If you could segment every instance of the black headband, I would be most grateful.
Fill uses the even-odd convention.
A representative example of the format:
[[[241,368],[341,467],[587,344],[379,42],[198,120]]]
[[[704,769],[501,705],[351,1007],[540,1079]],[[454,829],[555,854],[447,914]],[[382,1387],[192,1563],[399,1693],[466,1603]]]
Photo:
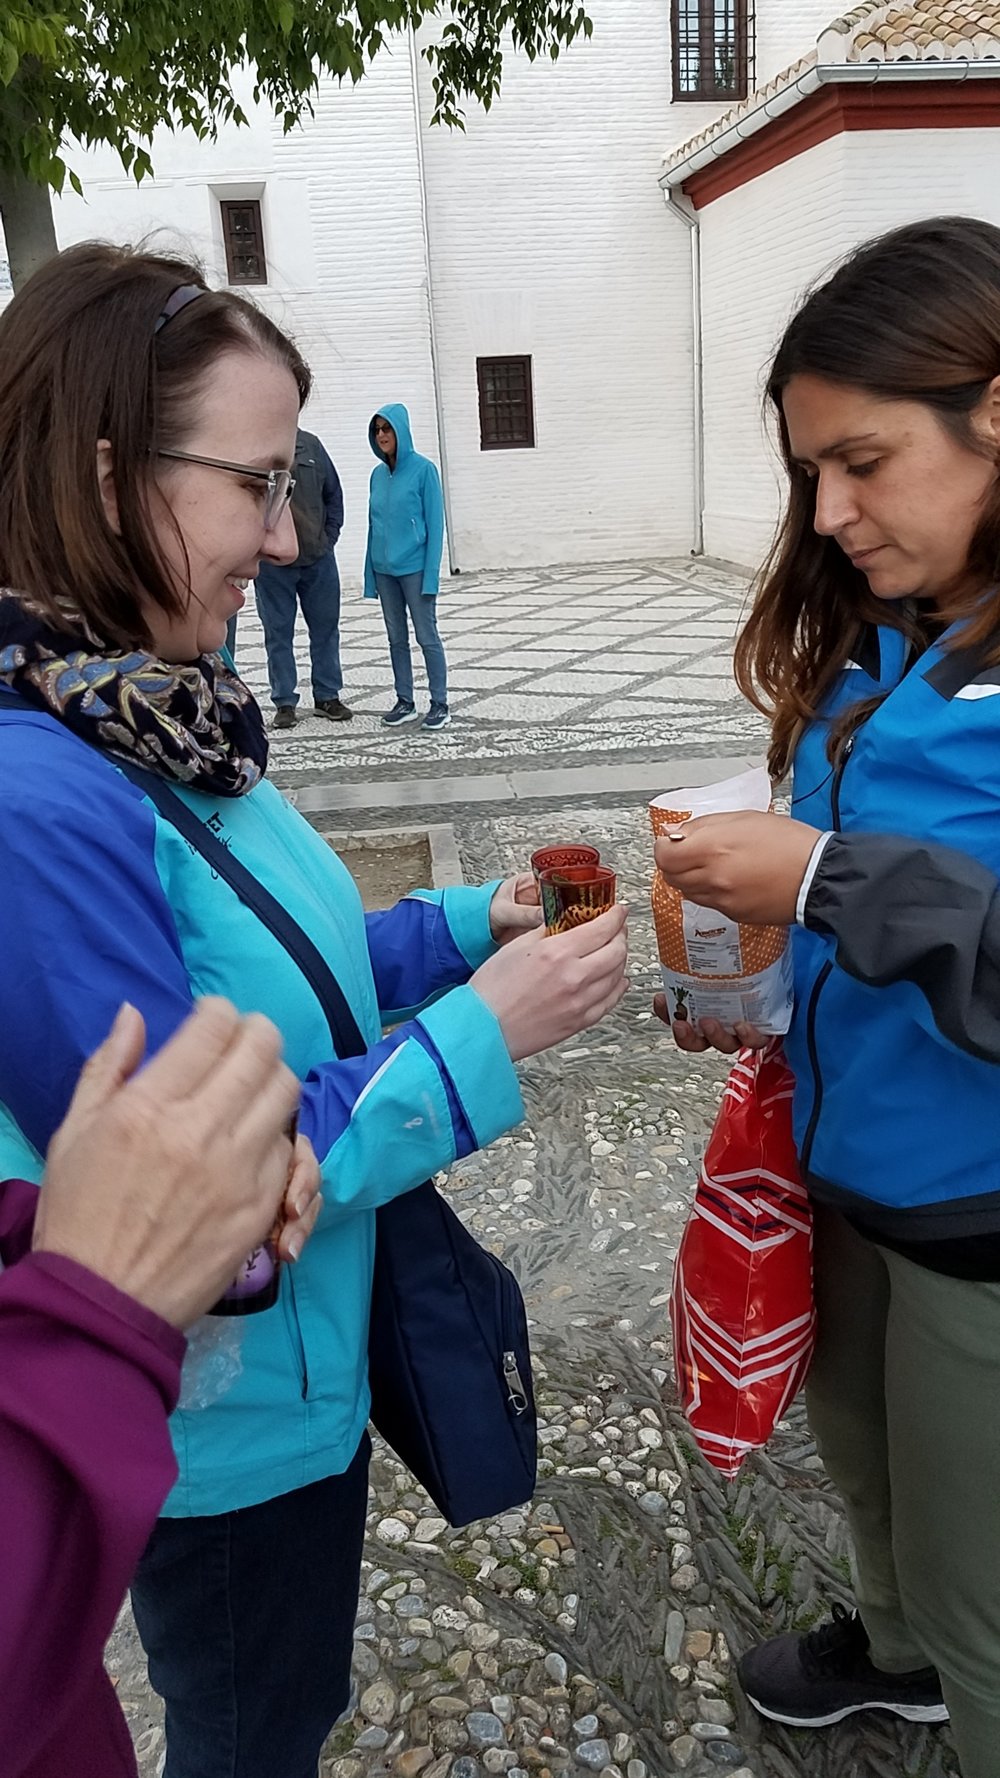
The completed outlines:
[[[208,293],[203,286],[186,285],[176,288],[167,300],[156,322],[154,329],[154,335],[191,302]]]

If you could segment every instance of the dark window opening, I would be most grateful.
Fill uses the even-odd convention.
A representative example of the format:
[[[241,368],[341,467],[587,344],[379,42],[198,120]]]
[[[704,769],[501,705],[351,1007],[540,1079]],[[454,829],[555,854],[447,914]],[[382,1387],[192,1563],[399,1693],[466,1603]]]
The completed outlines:
[[[753,15],[752,0],[671,0],[671,20],[674,99],[704,101],[737,100],[747,97],[750,85]]]
[[[221,201],[220,206],[227,267],[227,281],[231,285],[267,284],[267,269],[260,202],[256,200],[245,201]]]
[[[535,444],[531,363],[531,356],[506,356],[489,358],[477,358],[477,373],[481,444],[481,450],[533,448]]]

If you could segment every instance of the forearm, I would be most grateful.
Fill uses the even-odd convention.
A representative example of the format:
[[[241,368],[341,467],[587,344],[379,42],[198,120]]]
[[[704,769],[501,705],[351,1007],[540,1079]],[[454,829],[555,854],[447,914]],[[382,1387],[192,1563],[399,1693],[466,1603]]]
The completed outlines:
[[[833,834],[824,847],[804,903],[803,925],[835,938],[837,963],[852,977],[877,988],[908,980],[921,990],[937,1030],[955,1046],[985,1061],[1000,1062],[1000,887],[995,876],[978,861],[952,848],[886,834]]]
[[[366,915],[368,948],[379,1006],[385,1023],[393,1022],[450,988],[463,984],[497,947],[490,926],[490,908],[498,883],[493,881],[479,888],[459,887],[438,891],[417,891],[388,910]]]
[[[335,1219],[384,1204],[460,1157],[486,1144],[521,1120],[523,1109],[517,1078],[497,1019],[471,987],[458,987],[360,1056],[325,1064],[311,1072],[304,1086],[300,1125],[319,1155],[323,1176],[324,1220]]]

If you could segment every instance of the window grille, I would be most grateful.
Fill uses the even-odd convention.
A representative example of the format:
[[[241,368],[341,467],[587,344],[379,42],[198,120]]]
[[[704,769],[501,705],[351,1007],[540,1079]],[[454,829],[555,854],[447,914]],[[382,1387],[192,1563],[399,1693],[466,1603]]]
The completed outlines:
[[[243,201],[223,200],[220,204],[227,268],[227,278],[230,285],[267,284],[267,269],[260,202],[256,200]]]
[[[477,357],[477,373],[481,444],[481,450],[533,448],[535,444],[531,364],[531,356]]]
[[[750,74],[753,55],[753,0],[671,0],[671,20],[674,99],[707,102],[743,99],[750,91]]]

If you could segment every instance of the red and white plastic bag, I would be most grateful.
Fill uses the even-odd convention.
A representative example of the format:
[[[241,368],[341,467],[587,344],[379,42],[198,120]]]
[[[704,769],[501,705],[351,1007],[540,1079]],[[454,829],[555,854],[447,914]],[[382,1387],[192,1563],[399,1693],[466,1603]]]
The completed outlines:
[[[791,1121],[792,1076],[778,1041],[761,1051],[741,1051],[730,1074],[702,1164],[694,1203],[676,1259],[671,1302],[676,1377],[681,1403],[701,1452],[724,1476],[735,1477],[748,1452],[764,1445],[805,1379],[813,1349],[815,1326],[812,1280],[812,1218],[808,1197],[799,1175]]]

